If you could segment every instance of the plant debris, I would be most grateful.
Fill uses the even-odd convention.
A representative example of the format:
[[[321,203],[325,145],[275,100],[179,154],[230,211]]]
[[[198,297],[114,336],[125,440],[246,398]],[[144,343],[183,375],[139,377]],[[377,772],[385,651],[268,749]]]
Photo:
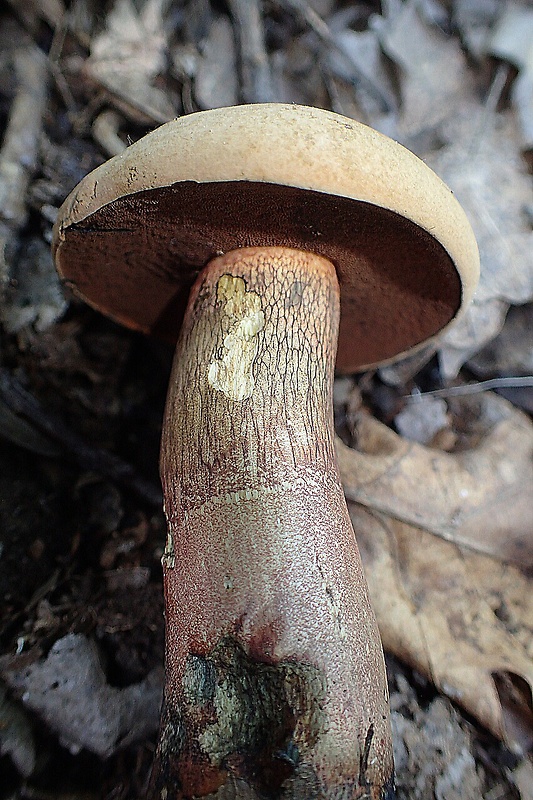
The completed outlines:
[[[333,109],[385,132],[416,152],[451,186],[472,222],[480,246],[482,277],[474,304],[460,324],[416,356],[372,374],[337,379],[335,405],[341,471],[389,661],[399,798],[531,800],[533,641],[531,596],[533,473],[532,387],[496,388],[508,401],[491,394],[431,396],[432,392],[498,378],[531,377],[533,282],[533,87],[532,10],[527,0],[388,0],[384,2],[197,0],[10,0],[0,11],[0,662],[0,800],[55,798],[136,800],[145,793],[155,740],[164,646],[160,559],[166,542],[157,469],[161,422],[172,355],[166,346],[126,331],[75,300],[56,278],[48,246],[59,203],[86,173],[160,123],[183,113],[242,102],[298,102]]]

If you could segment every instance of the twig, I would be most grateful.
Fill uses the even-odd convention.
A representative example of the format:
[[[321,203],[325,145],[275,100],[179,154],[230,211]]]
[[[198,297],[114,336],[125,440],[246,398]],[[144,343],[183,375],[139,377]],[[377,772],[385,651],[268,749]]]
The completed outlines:
[[[123,142],[118,133],[121,122],[120,114],[110,108],[101,112],[94,120],[92,126],[92,131],[94,139],[102,148],[107,156],[111,157],[120,154],[126,148],[126,144]]]
[[[60,23],[54,30],[54,34],[48,56],[48,60],[52,77],[56,87],[62,97],[63,101],[71,119],[74,120],[76,115],[76,102],[69,86],[60,68],[59,62],[67,34],[70,30],[68,23],[67,15],[65,13]],[[88,42],[86,46],[88,50]]]
[[[426,397],[444,398],[448,397],[469,395],[492,390],[506,388],[524,388],[533,387],[533,376],[519,376],[515,377],[503,377],[490,379],[483,381],[465,385],[445,388],[426,392],[416,392],[418,393],[403,396],[403,398],[411,402],[417,402]]]
[[[289,12],[298,15],[303,21],[327,47],[335,51],[349,63],[353,78],[352,83],[361,86],[378,104],[382,113],[390,113],[395,110],[394,100],[386,94],[367,77],[361,70],[350,53],[338,41],[327,24],[317,12],[304,0],[279,0],[280,4],[286,8]]]
[[[12,268],[18,246],[18,235],[26,223],[27,218],[26,195],[30,180],[37,166],[40,136],[48,94],[48,72],[46,58],[37,47],[27,45],[14,52],[13,63],[16,77],[17,89],[10,111],[9,119],[0,153],[0,292],[6,288],[12,276]]]
[[[5,369],[0,369],[0,397],[12,410],[29,420],[35,427],[54,441],[60,444],[64,449],[83,469],[92,470],[124,486],[135,493],[144,500],[154,506],[161,506],[162,500],[160,489],[152,483],[141,478],[136,474],[132,466],[113,454],[90,446],[82,438],[72,431],[60,420],[44,410],[35,397],[30,393]]]
[[[240,52],[241,74],[242,87],[241,91],[243,102],[250,103],[271,102],[275,99],[269,62],[264,39],[264,32],[259,0],[228,0],[230,11],[238,29],[238,39]]]

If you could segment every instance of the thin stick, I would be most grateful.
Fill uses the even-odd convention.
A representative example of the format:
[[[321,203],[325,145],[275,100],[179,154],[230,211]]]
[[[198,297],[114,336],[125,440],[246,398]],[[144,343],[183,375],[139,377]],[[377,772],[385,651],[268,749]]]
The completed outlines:
[[[30,180],[37,166],[39,145],[43,119],[48,95],[48,71],[46,58],[36,46],[27,46],[14,52],[13,61],[17,84],[16,94],[11,107],[9,119],[0,153],[0,290],[5,289],[12,277],[12,268],[18,246],[18,234],[25,224],[27,219],[26,196]]]
[[[240,53],[242,87],[240,92],[245,103],[271,102],[275,99],[269,62],[264,39],[264,32],[260,6],[257,0],[229,0],[228,4],[233,18],[238,29],[238,38]]]
[[[281,4],[290,12],[299,16],[303,21],[327,47],[335,51],[350,63],[352,75],[352,84],[358,84],[378,103],[382,112],[389,113],[394,110],[395,104],[392,98],[388,96],[363,73],[351,54],[346,48],[342,46],[332,32],[328,25],[316,11],[304,0],[280,0]]]

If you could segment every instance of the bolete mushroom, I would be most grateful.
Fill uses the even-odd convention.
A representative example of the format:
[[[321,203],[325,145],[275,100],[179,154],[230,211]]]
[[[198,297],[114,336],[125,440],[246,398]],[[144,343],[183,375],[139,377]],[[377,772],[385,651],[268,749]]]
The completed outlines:
[[[166,685],[151,793],[153,798],[391,798],[393,774],[386,679],[381,645],[336,464],[332,407],[333,367],[345,372],[388,361],[443,331],[462,312],[472,296],[478,269],[477,247],[468,221],[448,188],[422,162],[403,147],[367,127],[328,111],[282,104],[264,104],[199,112],[163,125],[87,176],[61,207],[54,233],[54,255],[60,275],[88,303],[124,324],[177,342],[163,430],[161,473],[169,532],[163,560],[166,606]]]

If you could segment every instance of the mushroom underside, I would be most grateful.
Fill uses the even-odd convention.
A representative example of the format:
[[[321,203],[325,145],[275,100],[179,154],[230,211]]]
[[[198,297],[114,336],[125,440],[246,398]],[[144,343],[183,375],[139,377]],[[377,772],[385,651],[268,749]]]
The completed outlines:
[[[386,209],[351,199],[293,187],[243,181],[206,183],[186,182],[122,197],[63,230],[55,256],[63,279],[84,299],[119,322],[170,341],[176,341],[183,319],[189,291],[199,272],[213,257],[242,247],[283,245],[325,256],[335,265],[341,289],[341,318],[336,369],[346,372],[390,359],[437,334],[454,318],[461,304],[461,281],[449,254],[435,238],[408,219]]]

